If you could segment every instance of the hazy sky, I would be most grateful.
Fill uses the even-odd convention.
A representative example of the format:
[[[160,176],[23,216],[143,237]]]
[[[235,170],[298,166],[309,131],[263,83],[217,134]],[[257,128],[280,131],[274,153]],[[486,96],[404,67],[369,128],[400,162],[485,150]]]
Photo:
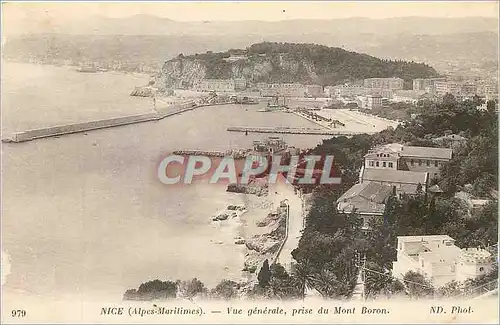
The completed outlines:
[[[327,19],[357,17],[366,17],[375,19],[405,16],[450,17],[482,16],[489,17],[498,17],[498,1],[478,1],[420,2],[371,2],[362,1],[356,2],[298,2],[234,2],[223,1],[207,3],[194,2],[134,3],[54,3],[3,3],[3,14],[4,22],[9,25],[27,19],[32,21],[50,21],[51,25],[96,15],[101,15],[111,17],[123,17],[138,14],[149,14],[181,21],[220,20],[269,20],[302,19]]]

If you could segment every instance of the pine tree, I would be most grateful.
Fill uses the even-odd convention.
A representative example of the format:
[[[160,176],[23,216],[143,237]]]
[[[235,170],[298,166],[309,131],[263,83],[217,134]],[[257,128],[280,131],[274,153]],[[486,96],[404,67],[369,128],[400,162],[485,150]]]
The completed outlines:
[[[268,261],[267,258],[264,262],[262,267],[260,271],[259,272],[258,277],[259,285],[262,287],[266,287],[269,285],[270,277],[270,270]]]

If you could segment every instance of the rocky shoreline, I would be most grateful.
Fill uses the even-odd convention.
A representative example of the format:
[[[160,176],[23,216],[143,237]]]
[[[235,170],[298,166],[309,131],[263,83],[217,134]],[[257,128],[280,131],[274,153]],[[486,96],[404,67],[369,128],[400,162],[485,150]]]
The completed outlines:
[[[269,193],[269,189],[267,185],[257,184],[253,186],[238,187],[241,191],[230,190],[228,185],[228,191],[237,193],[252,194],[245,197],[245,204],[239,205],[230,205],[225,209],[212,216],[211,221],[220,227],[232,225],[238,227],[238,234],[234,238],[233,245],[243,246],[245,256],[242,268],[242,280],[241,284],[244,286],[254,281],[257,273],[265,260],[274,261],[286,238],[286,232],[288,212],[285,201],[272,202],[276,200]],[[223,244],[222,242],[214,241],[217,244]],[[224,244],[231,244],[227,242]]]

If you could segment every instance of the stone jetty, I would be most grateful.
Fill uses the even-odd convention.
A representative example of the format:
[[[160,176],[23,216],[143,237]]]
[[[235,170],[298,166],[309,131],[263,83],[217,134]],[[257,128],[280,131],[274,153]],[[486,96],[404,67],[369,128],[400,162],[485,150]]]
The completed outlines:
[[[309,128],[278,127],[235,127],[228,127],[226,131],[235,132],[241,132],[264,133],[291,134],[316,135],[340,135],[351,136],[357,134],[368,133],[370,134],[375,132],[338,131],[329,129]]]

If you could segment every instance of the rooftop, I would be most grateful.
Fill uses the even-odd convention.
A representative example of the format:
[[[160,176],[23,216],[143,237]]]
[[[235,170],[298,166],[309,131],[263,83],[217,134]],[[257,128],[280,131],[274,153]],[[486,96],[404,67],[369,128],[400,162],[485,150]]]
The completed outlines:
[[[337,200],[339,210],[346,212],[350,212],[355,211],[361,214],[383,214],[385,207],[385,202],[391,193],[392,191],[390,186],[369,182],[358,184],[356,184],[352,187]]]
[[[450,246],[444,246],[436,247],[431,248],[431,251],[425,252],[418,254],[425,260],[432,263],[446,263],[446,264],[455,262],[459,256],[461,252],[460,248],[454,245]]]
[[[427,173],[425,172],[406,171],[389,169],[384,169],[364,168],[362,175],[362,179],[365,181],[375,181],[393,183],[398,183],[413,184],[417,185],[420,183],[423,187],[426,183],[427,177]]]
[[[404,146],[401,150],[401,156],[413,157],[428,158],[447,159],[451,159],[452,155],[452,149],[444,148],[421,147],[411,146]]]
[[[454,239],[447,235],[424,235],[420,236],[397,236],[398,242],[411,242],[430,241],[449,240],[454,241]]]
[[[351,199],[357,196],[361,197],[370,201],[378,203],[383,203],[391,193],[393,189],[389,186],[372,182],[365,182],[356,184],[343,194],[336,202],[340,202]]]
[[[421,147],[413,146],[408,146],[395,143],[379,146],[369,151],[369,153],[385,152],[390,151],[398,153],[402,156],[411,157],[424,158],[447,159],[451,159],[452,155],[452,149],[446,148]]]

